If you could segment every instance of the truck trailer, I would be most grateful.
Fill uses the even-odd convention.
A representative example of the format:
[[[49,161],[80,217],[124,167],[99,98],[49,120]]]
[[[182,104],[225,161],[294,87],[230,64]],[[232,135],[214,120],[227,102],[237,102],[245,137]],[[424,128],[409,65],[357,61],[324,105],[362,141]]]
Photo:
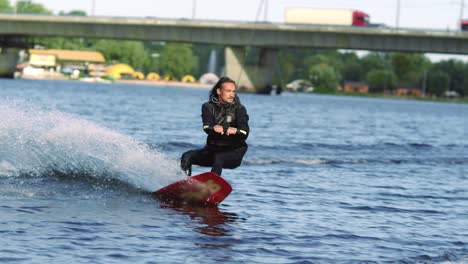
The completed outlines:
[[[285,23],[290,24],[306,24],[329,25],[352,26],[359,26],[364,27],[368,26],[369,22],[369,15],[363,12],[358,10],[336,9],[327,9],[305,8],[286,8],[285,15]]]

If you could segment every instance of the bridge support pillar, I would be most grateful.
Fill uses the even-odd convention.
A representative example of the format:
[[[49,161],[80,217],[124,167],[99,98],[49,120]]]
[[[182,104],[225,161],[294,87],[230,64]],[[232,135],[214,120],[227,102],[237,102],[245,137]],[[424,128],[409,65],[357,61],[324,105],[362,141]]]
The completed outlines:
[[[259,57],[257,65],[246,65],[245,60],[246,55],[245,48],[241,47],[225,47],[226,75],[238,83],[237,84],[239,91],[269,94],[272,88],[272,82],[277,64],[277,56],[278,50],[271,48],[260,48]]]
[[[15,69],[18,62],[20,48],[10,47],[6,48],[0,47],[0,77],[13,78],[14,76]]]

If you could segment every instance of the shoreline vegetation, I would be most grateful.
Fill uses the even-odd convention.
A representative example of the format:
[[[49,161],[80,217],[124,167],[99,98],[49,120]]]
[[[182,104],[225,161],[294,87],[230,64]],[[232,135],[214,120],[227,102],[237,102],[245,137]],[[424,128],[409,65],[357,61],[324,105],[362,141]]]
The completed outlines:
[[[152,86],[164,86],[181,87],[200,88],[205,89],[209,89],[213,86],[212,85],[197,83],[184,82],[176,81],[151,80],[150,80],[116,80],[112,83],[121,84],[134,84]]]
[[[366,94],[360,93],[331,92],[317,92],[312,94],[331,95],[341,96],[364,97],[370,98],[389,99],[409,100],[426,101],[442,102],[457,103],[468,103],[468,98],[450,98],[432,97],[428,96],[424,97],[418,96],[397,96],[389,94],[379,93]],[[117,80],[113,83],[133,84],[144,85],[166,86],[177,87],[189,87],[194,88],[211,89],[212,85],[197,83],[191,83],[175,81],[165,81],[143,80]]]
[[[384,99],[414,100],[419,101],[447,102],[450,103],[468,103],[468,98],[449,98],[433,97],[425,96],[427,97],[409,96],[397,96],[389,94],[377,93],[368,94],[356,93],[334,92],[317,92],[311,94],[343,96],[361,97]],[[209,89],[213,86],[211,85],[196,83],[192,83],[173,81],[165,81],[143,80],[117,80],[113,83],[133,84],[144,85],[166,86],[177,87],[187,87],[196,88]]]
[[[445,98],[432,96],[398,96],[389,94],[379,93],[348,93],[340,91],[334,92],[320,92],[306,93],[306,94],[329,95],[342,96],[361,97],[383,99],[411,100],[420,101],[442,102],[453,103],[468,103],[468,98]],[[195,83],[176,81],[154,80],[119,79],[121,80],[115,80],[103,83],[114,84],[132,84],[148,86],[156,86],[179,87],[184,87],[198,89],[208,89],[212,88],[212,84],[203,84],[195,82]],[[54,79],[56,80],[77,82],[76,81],[87,82],[102,83],[97,81],[80,80],[68,79]],[[290,92],[286,91],[285,93],[303,93],[301,92]],[[53,79],[35,79],[38,80],[55,80]],[[31,78],[25,78],[23,79],[35,80]]]
[[[389,99],[407,100],[426,101],[439,102],[460,103],[468,103],[468,98],[445,98],[441,97],[423,96],[398,96],[389,94],[377,93],[368,94],[356,93],[333,92],[329,93],[315,93],[318,94],[334,95],[341,96],[364,97],[370,98]]]

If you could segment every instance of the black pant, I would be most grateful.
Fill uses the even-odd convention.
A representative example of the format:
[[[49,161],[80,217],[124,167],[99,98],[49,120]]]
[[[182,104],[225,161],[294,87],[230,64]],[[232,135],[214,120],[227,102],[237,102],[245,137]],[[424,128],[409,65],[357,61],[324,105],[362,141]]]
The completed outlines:
[[[228,147],[229,148],[206,145],[203,149],[190,150],[184,153],[181,158],[181,166],[183,170],[189,170],[189,176],[191,172],[191,165],[193,164],[205,167],[212,167],[211,171],[221,176],[222,168],[234,169],[241,165],[243,157],[247,150],[247,146],[242,146],[238,148],[234,148]]]

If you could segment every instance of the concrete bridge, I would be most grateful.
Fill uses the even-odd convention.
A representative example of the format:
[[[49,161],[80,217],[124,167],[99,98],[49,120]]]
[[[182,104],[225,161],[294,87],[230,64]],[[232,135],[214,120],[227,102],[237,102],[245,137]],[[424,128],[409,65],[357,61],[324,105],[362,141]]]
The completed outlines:
[[[275,69],[278,49],[285,48],[319,48],[411,52],[459,54],[468,54],[468,33],[460,32],[411,30],[407,29],[342,27],[331,26],[299,25],[239,22],[159,19],[153,18],[90,17],[19,15],[0,14],[0,39],[6,40],[32,36],[51,37],[75,37],[121,39],[131,40],[181,42],[194,43],[217,44],[226,46],[225,52],[226,60],[226,74],[235,79],[239,79],[239,86],[249,91],[260,91],[271,82]],[[252,66],[244,65],[245,46],[260,47],[259,65]],[[6,56],[11,57],[11,48],[3,48],[2,53]]]

